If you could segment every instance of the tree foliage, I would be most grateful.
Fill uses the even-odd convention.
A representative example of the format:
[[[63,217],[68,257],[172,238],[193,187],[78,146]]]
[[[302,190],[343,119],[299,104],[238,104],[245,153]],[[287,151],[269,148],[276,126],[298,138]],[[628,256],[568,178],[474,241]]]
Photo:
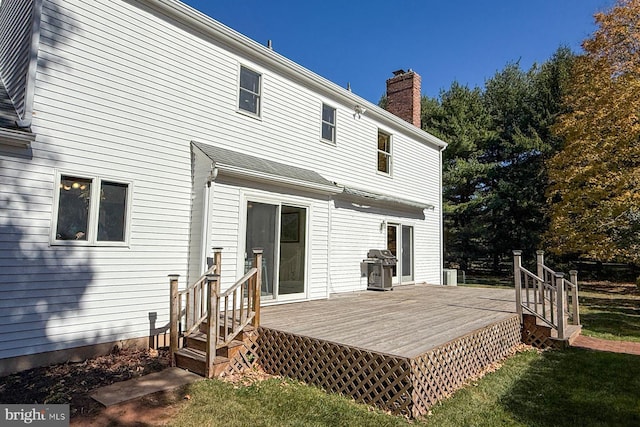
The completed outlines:
[[[450,143],[444,155],[445,254],[448,262],[458,264],[466,270],[472,260],[486,260],[497,270],[501,261],[509,257],[512,249],[537,250],[546,222],[545,209],[546,159],[560,147],[560,140],[548,130],[562,110],[561,96],[573,55],[568,49],[562,48],[546,63],[524,72],[517,63],[508,65],[486,82],[484,89],[477,88],[471,89],[456,82],[437,99],[422,99],[422,127]]]
[[[640,263],[640,12],[640,0],[620,0],[610,11],[594,15],[598,28],[591,38],[583,42],[584,55],[577,57],[571,70],[568,91],[565,101],[569,111],[562,115],[553,129],[557,137],[565,140],[564,148],[550,160],[548,196],[551,222],[546,238],[549,247],[561,255],[578,255],[603,261],[612,260]]]

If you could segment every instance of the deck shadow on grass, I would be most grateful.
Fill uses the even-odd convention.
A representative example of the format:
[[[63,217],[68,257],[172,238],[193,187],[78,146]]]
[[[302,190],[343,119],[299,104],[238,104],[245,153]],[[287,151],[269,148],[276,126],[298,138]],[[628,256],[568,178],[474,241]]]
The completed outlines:
[[[576,349],[545,352],[540,360],[534,363],[522,378],[502,400],[502,404],[518,419],[526,425],[535,426],[549,426],[568,425],[591,426],[613,425],[620,426],[640,426],[640,356]]]

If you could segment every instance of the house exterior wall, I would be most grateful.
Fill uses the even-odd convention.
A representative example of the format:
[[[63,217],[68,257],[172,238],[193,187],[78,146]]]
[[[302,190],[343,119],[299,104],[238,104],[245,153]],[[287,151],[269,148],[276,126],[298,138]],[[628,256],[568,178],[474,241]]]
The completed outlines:
[[[240,54],[214,39],[144,6],[145,2],[101,0],[43,0],[32,128],[37,135],[29,150],[0,146],[0,200],[5,207],[0,212],[0,359],[159,334],[168,321],[168,274],[180,274],[181,285],[198,270],[188,256],[199,252],[202,242],[191,226],[191,219],[203,214],[194,202],[202,192],[202,170],[192,171],[191,141],[199,141],[315,171],[328,180],[381,193],[400,195],[435,205],[422,221],[412,220],[416,228],[416,281],[441,282],[439,147],[426,141],[418,141],[397,124],[368,113],[358,119],[344,97],[318,91],[276,69],[259,55]],[[405,222],[406,218],[340,209],[325,195],[220,177],[212,186],[209,244],[223,247],[223,288],[232,284],[242,269],[246,198],[259,197],[309,207],[308,263],[308,299],[325,298],[331,293],[364,289],[358,266],[368,248],[385,246],[379,223],[384,220]],[[131,185],[129,242],[120,246],[61,245],[51,241],[57,180],[63,172],[75,176],[102,177]],[[263,74],[261,118],[236,112],[238,75],[241,64]],[[377,129],[392,133],[394,164],[392,177],[377,173]],[[337,144],[329,144],[319,141],[323,101],[337,108]],[[363,100],[369,110],[377,108]]]

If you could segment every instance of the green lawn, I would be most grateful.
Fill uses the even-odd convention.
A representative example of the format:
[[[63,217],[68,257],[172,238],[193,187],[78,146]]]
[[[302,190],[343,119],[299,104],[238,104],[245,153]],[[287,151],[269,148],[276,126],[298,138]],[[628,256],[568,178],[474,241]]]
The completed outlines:
[[[565,351],[550,351],[542,353],[528,351],[518,354],[506,361],[503,367],[457,392],[454,396],[433,408],[432,414],[412,423],[403,418],[389,415],[337,395],[327,394],[317,388],[286,380],[276,378],[246,386],[237,386],[217,380],[206,380],[192,385],[188,391],[192,398],[185,402],[172,426],[375,426],[566,426],[640,426],[640,357],[621,354],[592,352],[587,350],[573,349]]]
[[[590,283],[585,283],[580,286],[579,296],[581,321],[584,335],[607,339],[640,342],[640,289],[634,284]]]
[[[338,395],[326,394],[322,390],[293,381],[275,378],[238,387],[218,380],[204,380],[188,388],[191,399],[182,403],[173,425],[178,426],[395,426],[580,426],[640,426],[640,356],[575,349],[563,351],[526,351],[509,358],[500,369],[467,386],[433,408],[431,414],[413,422],[381,412]],[[580,293],[581,317],[584,335],[613,339],[640,341],[640,292],[635,285],[583,284]]]

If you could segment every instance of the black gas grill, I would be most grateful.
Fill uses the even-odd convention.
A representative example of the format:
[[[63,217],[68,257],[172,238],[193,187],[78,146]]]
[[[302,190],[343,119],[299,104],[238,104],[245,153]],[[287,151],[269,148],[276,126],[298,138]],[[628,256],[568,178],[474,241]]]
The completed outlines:
[[[392,283],[393,269],[397,263],[397,258],[389,250],[379,249],[370,249],[367,254],[367,259],[363,260],[363,265],[366,265],[367,283],[367,288],[371,290],[392,290]]]

